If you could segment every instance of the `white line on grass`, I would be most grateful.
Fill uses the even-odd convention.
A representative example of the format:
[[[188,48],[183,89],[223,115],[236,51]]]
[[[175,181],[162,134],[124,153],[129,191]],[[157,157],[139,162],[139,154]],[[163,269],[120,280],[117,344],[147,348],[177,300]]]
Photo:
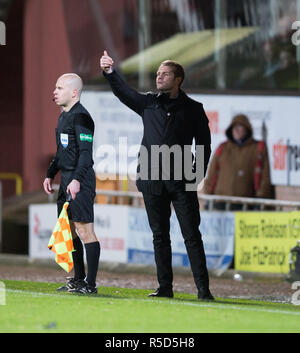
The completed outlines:
[[[273,309],[253,307],[247,306],[252,304],[247,304],[239,306],[231,304],[223,304],[216,302],[209,303],[207,302],[192,303],[184,301],[170,300],[145,299],[133,298],[119,298],[109,298],[112,299],[119,299],[125,301],[129,301],[134,300],[140,302],[162,304],[178,305],[198,307],[203,308],[221,309],[228,310],[247,311],[256,312],[278,314],[283,314],[296,316],[300,316],[300,311],[292,311],[277,309]],[[59,294],[55,294],[29,291],[18,290],[12,289],[6,289],[6,292],[33,296],[37,297],[41,297],[46,296],[56,298],[63,298],[63,296]],[[88,297],[88,299],[98,300],[101,298],[93,296]],[[76,295],[74,298],[78,298]],[[72,295],[70,293],[70,298]]]

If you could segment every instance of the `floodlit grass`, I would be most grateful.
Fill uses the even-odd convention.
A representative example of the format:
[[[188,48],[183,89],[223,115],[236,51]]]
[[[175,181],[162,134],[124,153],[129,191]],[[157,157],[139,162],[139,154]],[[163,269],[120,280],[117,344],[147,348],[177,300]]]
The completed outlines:
[[[87,332],[110,333],[183,333],[214,332],[300,332],[300,307],[289,304],[281,304],[259,301],[216,298],[216,302],[202,302],[197,300],[195,296],[187,294],[175,293],[175,299],[159,298],[147,298],[148,291],[144,290],[103,287],[98,287],[98,295],[87,296],[55,292],[59,284],[16,281],[4,281],[6,288],[6,305],[0,305],[0,332]]]

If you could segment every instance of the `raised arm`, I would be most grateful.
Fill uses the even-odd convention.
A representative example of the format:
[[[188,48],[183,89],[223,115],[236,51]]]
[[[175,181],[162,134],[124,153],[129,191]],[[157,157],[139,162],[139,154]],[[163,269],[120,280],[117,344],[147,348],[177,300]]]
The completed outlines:
[[[142,116],[144,110],[147,105],[148,99],[148,95],[140,93],[128,86],[127,84],[113,68],[114,63],[112,58],[108,54],[106,50],[103,55],[100,60],[100,66],[103,71],[103,75],[108,81],[111,87],[114,94],[118,97],[120,101],[138,114]]]

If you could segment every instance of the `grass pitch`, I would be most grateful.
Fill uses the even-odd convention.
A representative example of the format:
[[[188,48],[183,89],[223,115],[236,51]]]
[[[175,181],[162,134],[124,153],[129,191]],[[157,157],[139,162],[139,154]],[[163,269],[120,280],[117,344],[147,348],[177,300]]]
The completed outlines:
[[[5,305],[0,305],[0,333],[33,333],[54,332],[115,333],[185,333],[220,332],[300,332],[300,306],[259,301],[216,298],[216,302],[202,302],[197,300],[195,295],[175,293],[175,299],[159,298],[147,298],[149,291],[145,290],[103,287],[98,287],[98,295],[87,296],[56,292],[57,283],[44,283],[16,281],[4,281],[5,287]]]

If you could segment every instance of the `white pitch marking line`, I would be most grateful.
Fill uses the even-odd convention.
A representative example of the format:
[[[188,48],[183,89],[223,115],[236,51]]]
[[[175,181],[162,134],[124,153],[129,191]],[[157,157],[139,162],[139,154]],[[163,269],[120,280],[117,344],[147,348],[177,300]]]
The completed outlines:
[[[145,299],[131,298],[133,299],[127,298],[110,298],[113,299],[119,299],[124,301],[128,301],[133,300],[140,302],[153,303],[165,304],[169,303],[171,305],[177,305],[190,306],[202,308],[222,309],[226,310],[226,309],[242,311],[246,311],[266,313],[281,314],[291,315],[296,316],[300,316],[300,311],[291,311],[276,309],[242,307],[230,304],[219,304],[218,302],[212,303],[206,303],[202,302],[196,303],[192,303],[179,301],[175,301],[171,299],[169,301],[165,301],[154,299]],[[40,292],[24,291],[20,290],[6,289],[6,292],[11,293],[19,293],[19,294],[35,296],[40,297],[45,296],[59,298],[63,298],[63,296],[58,294],[44,293]],[[99,300],[99,297],[93,297],[89,297],[89,299]]]

